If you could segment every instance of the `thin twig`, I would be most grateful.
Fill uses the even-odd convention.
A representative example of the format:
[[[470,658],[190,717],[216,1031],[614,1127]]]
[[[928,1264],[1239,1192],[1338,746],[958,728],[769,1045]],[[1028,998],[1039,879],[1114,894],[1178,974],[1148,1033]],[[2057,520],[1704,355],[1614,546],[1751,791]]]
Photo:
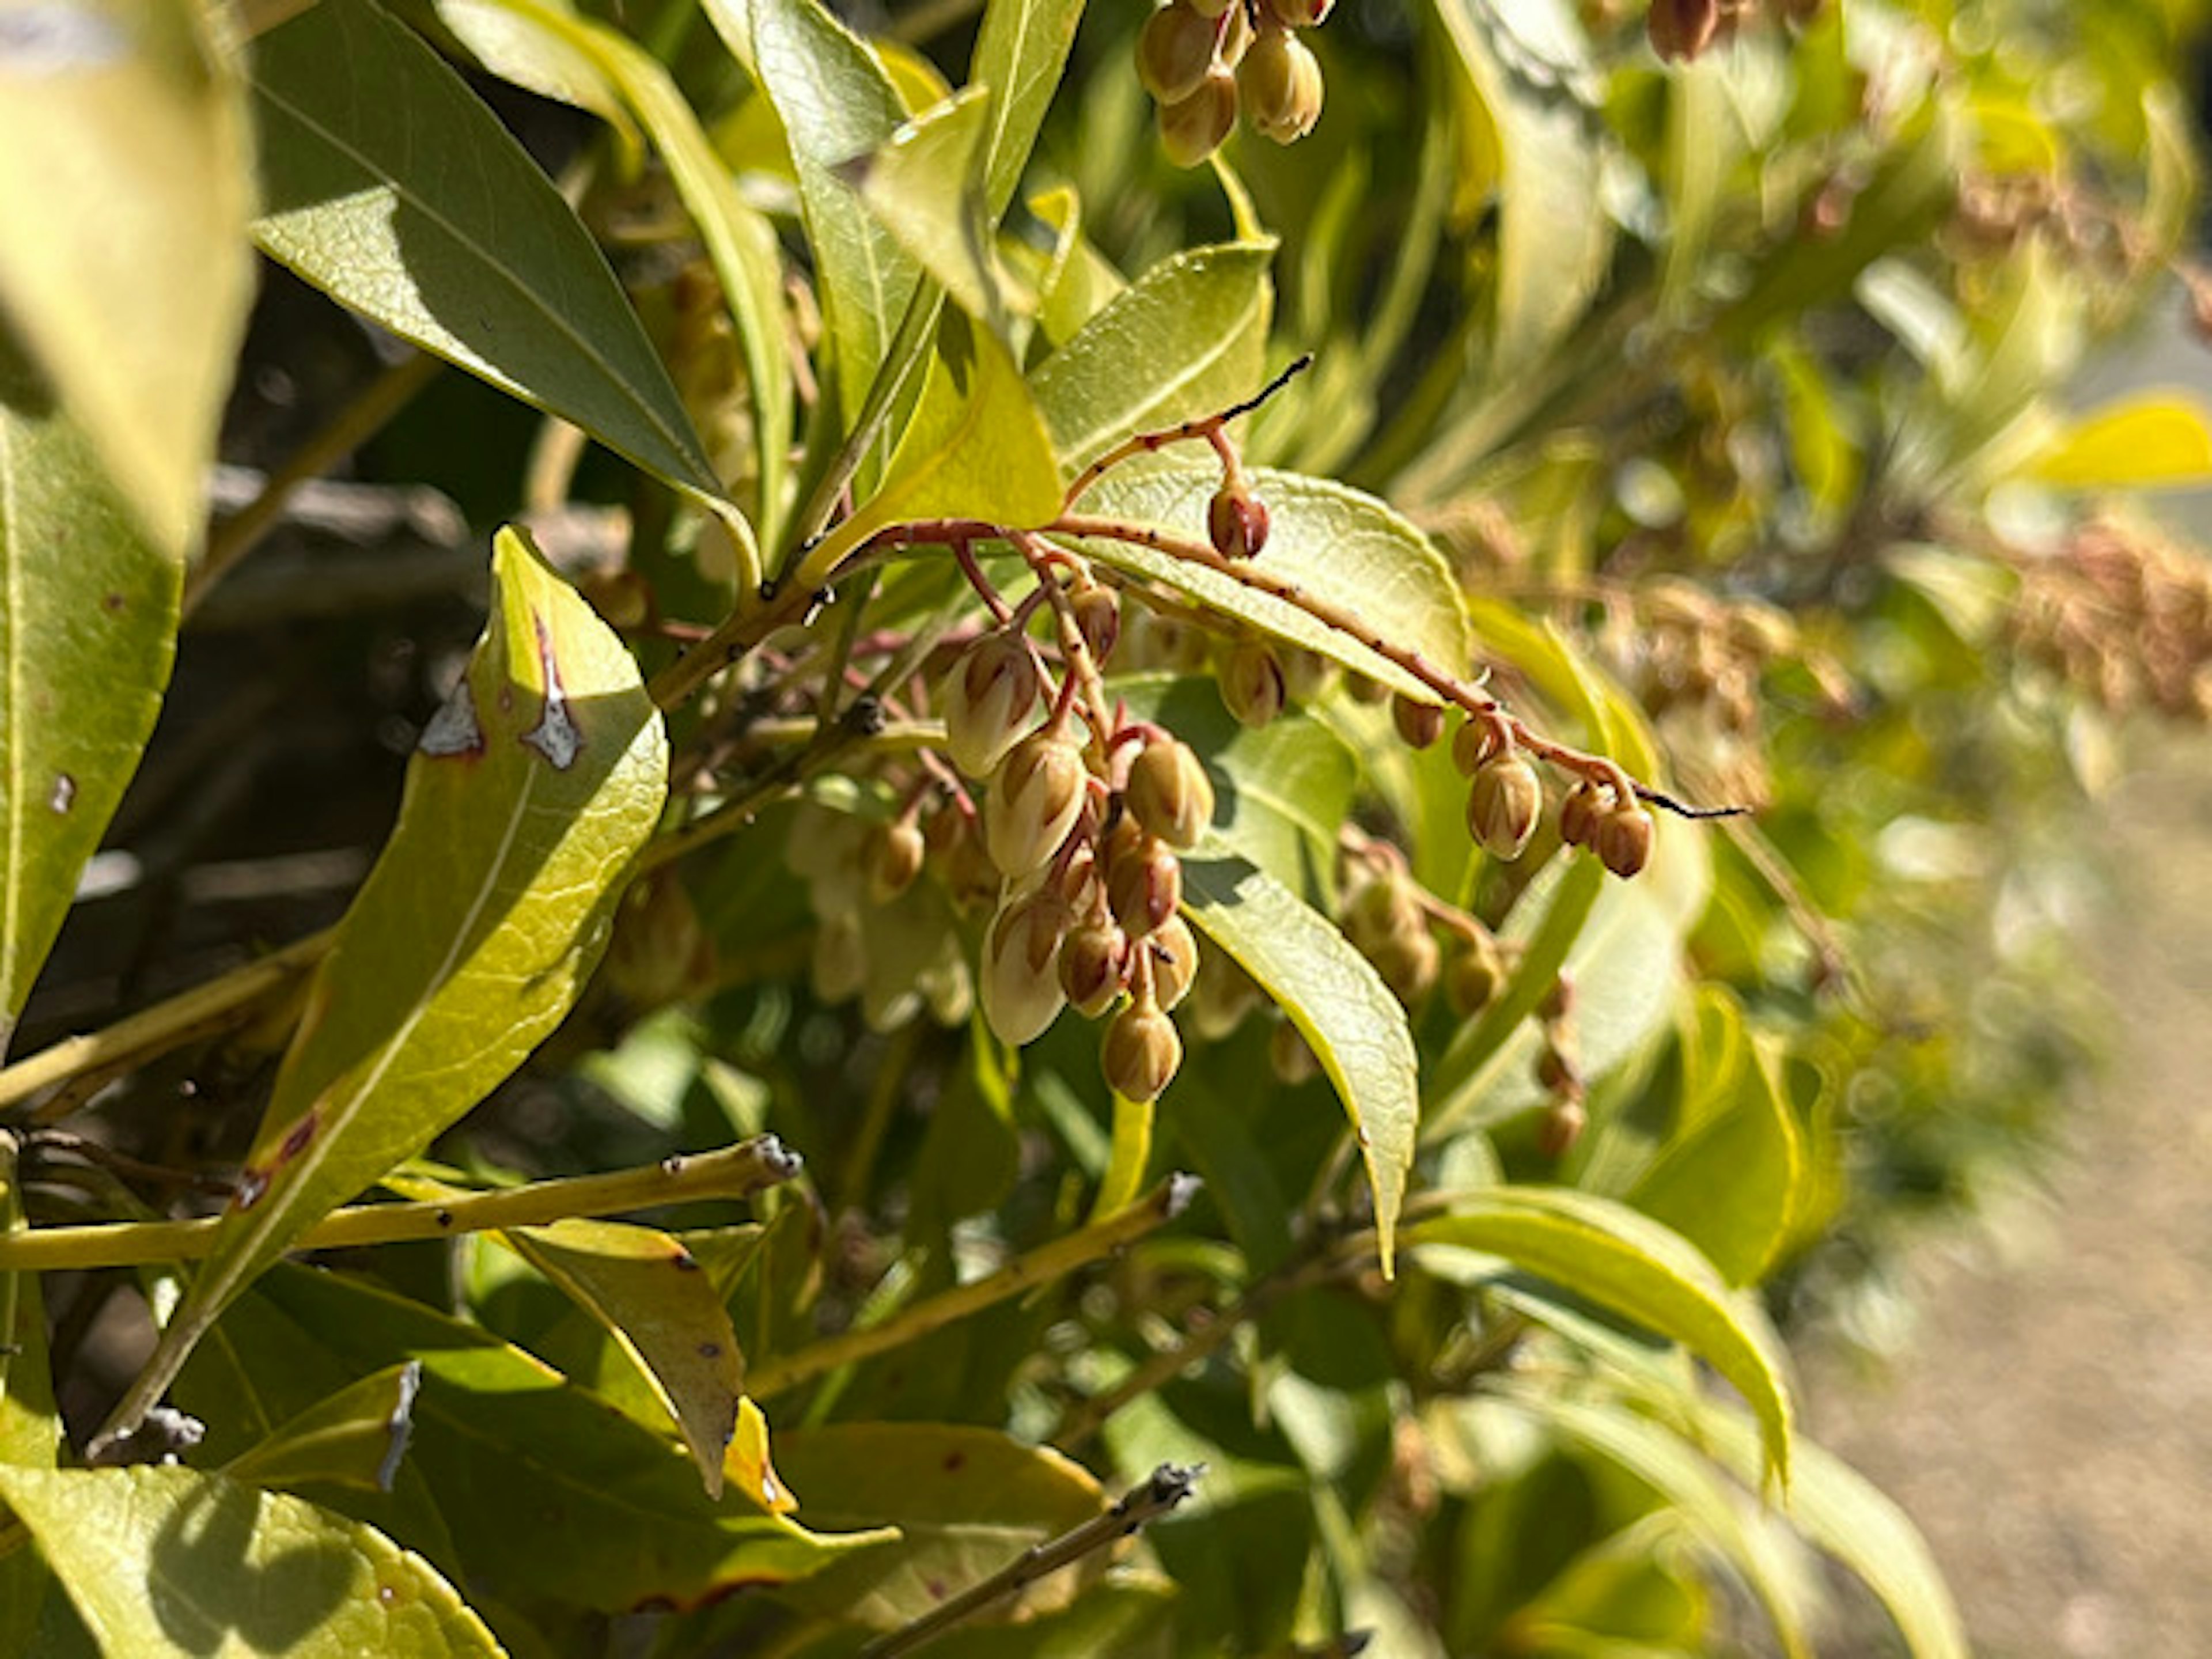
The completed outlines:
[[[1102,1514],[1046,1542],[1030,1547],[1003,1568],[900,1629],[879,1638],[861,1650],[861,1659],[891,1659],[916,1651],[960,1623],[1000,1601],[1015,1595],[1029,1585],[1135,1533],[1150,1522],[1170,1512],[1191,1495],[1206,1466],[1164,1463]]]
[[[659,1164],[600,1175],[551,1180],[426,1201],[357,1205],[338,1208],[301,1235],[290,1248],[298,1250],[341,1249],[450,1237],[466,1232],[549,1224],[566,1218],[608,1214],[674,1203],[747,1196],[793,1178],[803,1166],[801,1158],[773,1135],[763,1135],[708,1153],[666,1158]],[[204,1258],[213,1249],[222,1218],[35,1228],[0,1237],[0,1272],[134,1266]]]
[[[1178,1174],[1169,1176],[1130,1206],[1010,1261],[997,1272],[916,1303],[877,1325],[825,1338],[787,1355],[772,1357],[750,1370],[747,1389],[754,1396],[765,1399],[814,1377],[890,1351],[1005,1300],[1053,1281],[1126,1247],[1182,1214],[1201,1184],[1194,1176]]]

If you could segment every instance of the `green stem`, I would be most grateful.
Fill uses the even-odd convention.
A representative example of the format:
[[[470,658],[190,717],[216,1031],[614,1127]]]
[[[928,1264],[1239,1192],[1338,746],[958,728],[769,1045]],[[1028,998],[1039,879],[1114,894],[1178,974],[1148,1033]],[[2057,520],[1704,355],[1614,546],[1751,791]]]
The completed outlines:
[[[708,1153],[666,1158],[659,1164],[595,1176],[560,1179],[425,1201],[349,1206],[336,1210],[301,1236],[291,1248],[299,1250],[343,1249],[450,1237],[468,1232],[544,1224],[574,1217],[610,1214],[675,1203],[747,1196],[794,1177],[802,1161],[774,1135],[764,1135]],[[0,1273],[138,1266],[205,1257],[213,1250],[223,1218],[208,1219],[37,1228],[0,1237]]]
[[[1152,1153],[1156,1102],[1129,1099],[1116,1093],[1114,1101],[1110,1160],[1092,1210],[1093,1218],[1105,1217],[1127,1206],[1137,1195]]]
[[[1011,1261],[995,1273],[931,1297],[873,1326],[823,1339],[787,1355],[772,1358],[750,1369],[747,1392],[763,1400],[823,1374],[887,1352],[1012,1297],[1056,1280],[1141,1238],[1181,1214],[1198,1189],[1197,1177],[1179,1174],[1169,1176],[1132,1205]]]

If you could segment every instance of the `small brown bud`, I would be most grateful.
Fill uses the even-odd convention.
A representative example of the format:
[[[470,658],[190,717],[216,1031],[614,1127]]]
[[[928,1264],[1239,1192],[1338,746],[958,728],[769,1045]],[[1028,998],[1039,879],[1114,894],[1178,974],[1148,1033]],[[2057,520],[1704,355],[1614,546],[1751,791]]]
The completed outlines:
[[[1352,895],[1343,917],[1343,933],[1356,949],[1372,958],[1392,947],[1394,941],[1413,933],[1425,932],[1426,926],[1419,900],[1410,883],[1398,875],[1386,873],[1366,883]]]
[[[1033,1040],[1052,1024],[1066,1001],[1054,963],[1066,927],[1066,911],[1056,895],[1048,888],[1017,899],[1000,913],[988,934],[981,983],[981,1005],[992,1030],[1004,1042],[1018,1047]]]
[[[1540,1054],[1536,1068],[1537,1080],[1547,1091],[1555,1095],[1570,1096],[1579,1092],[1583,1085],[1572,1057],[1558,1042],[1548,1042]]]
[[[1162,104],[1172,104],[1190,96],[1200,87],[1214,59],[1217,22],[1181,0],[1154,11],[1145,23],[1138,40],[1136,58],[1139,79],[1153,98]]]
[[[1544,1110],[1538,1122],[1536,1135],[1537,1150],[1544,1158],[1555,1160],[1564,1157],[1577,1144],[1587,1126],[1587,1112],[1579,1100],[1571,1097],[1555,1101]]]
[[[1627,879],[1640,872],[1649,863],[1656,827],[1650,814],[1640,807],[1625,804],[1601,817],[1595,829],[1593,848],[1607,869],[1617,877]]]
[[[987,778],[1026,730],[1035,713],[1042,682],[1025,638],[1014,630],[1003,629],[979,639],[956,663],[940,690],[940,708],[947,734],[946,752],[956,766],[970,778]]]
[[[1466,815],[1470,832],[1486,852],[1501,860],[1516,859],[1526,849],[1542,812],[1542,785],[1533,767],[1518,752],[1506,751],[1494,756],[1477,769],[1471,783]]]
[[[1338,675],[1338,665],[1326,655],[1304,647],[1279,646],[1274,648],[1282,670],[1287,699],[1303,704],[1311,704],[1333,689]]]
[[[1455,1013],[1464,1020],[1480,1014],[1494,999],[1504,981],[1504,966],[1495,946],[1486,939],[1473,943],[1455,955],[1445,973],[1446,996]]]
[[[1498,754],[1504,744],[1510,741],[1491,720],[1470,716],[1454,733],[1451,750],[1453,763],[1462,775],[1472,778],[1480,766]]]
[[[1164,1091],[1180,1066],[1183,1048],[1173,1020],[1153,1002],[1138,1001],[1123,1009],[1108,1026],[1102,1046],[1102,1067],[1111,1089],[1126,1098],[1139,1101],[1155,1100]]]
[[[1008,878],[1019,880],[1042,867],[1052,858],[1075,824],[1085,799],[1088,774],[1079,750],[1059,733],[1048,729],[1022,740],[1006,757],[992,782],[983,811],[985,841],[993,860]]]
[[[1180,901],[1180,864],[1172,850],[1156,838],[1146,836],[1110,857],[1108,873],[1108,902],[1115,919],[1132,939],[1140,939],[1153,933],[1175,914]]]
[[[1586,781],[1579,783],[1562,799],[1559,814],[1559,832],[1563,842],[1569,846],[1589,846],[1603,810],[1601,793],[1596,787]]]
[[[1322,113],[1324,90],[1322,70],[1312,52],[1287,28],[1262,27],[1237,69],[1237,83],[1248,118],[1255,131],[1279,143],[1290,143],[1310,132]]]
[[[642,626],[652,614],[653,596],[650,585],[641,573],[624,568],[617,570],[591,572],[580,578],[577,585],[586,599],[610,627],[621,630]]]
[[[1442,705],[1420,702],[1399,693],[1393,700],[1392,710],[1395,726],[1401,740],[1416,750],[1425,750],[1434,744],[1442,735],[1447,717]]]
[[[1243,726],[1255,729],[1267,726],[1280,713],[1286,700],[1286,688],[1282,666],[1269,647],[1260,640],[1243,640],[1236,646],[1218,680],[1223,702]]]
[[[1107,919],[1084,922],[1071,930],[1063,942],[1058,961],[1060,986],[1070,1004],[1086,1018],[1096,1018],[1111,1006],[1122,988],[1128,943],[1120,929]]]
[[[1157,738],[1146,744],[1132,765],[1124,796],[1128,809],[1143,828],[1176,848],[1187,849],[1195,845],[1212,819],[1215,804],[1214,791],[1204,765],[1187,744],[1172,738]]]
[[[1646,27],[1654,52],[1665,62],[1692,61],[1711,44],[1719,29],[1723,8],[1722,0],[1651,0]]]
[[[1369,956],[1378,974],[1399,1000],[1410,1007],[1419,1004],[1436,982],[1442,954],[1425,925],[1392,936]]]
[[[1094,665],[1103,667],[1111,658],[1120,638],[1121,624],[1121,605],[1118,596],[1109,588],[1094,584],[1077,592],[1071,602],[1073,617]]]
[[[1270,530],[1270,515],[1267,506],[1241,482],[1224,484],[1208,501],[1208,536],[1215,550],[1227,558],[1241,560],[1255,556],[1264,549]]]
[[[909,888],[921,872],[927,849],[921,830],[910,818],[902,818],[872,828],[863,856],[870,897],[878,905],[888,903]]]
[[[1170,917],[1144,944],[1151,954],[1155,997],[1163,1009],[1174,1010],[1185,1000],[1197,975],[1199,962],[1197,939],[1180,915]]]
[[[1159,106],[1156,115],[1163,149],[1172,164],[1187,168],[1199,166],[1224,141],[1236,122],[1238,93],[1234,72],[1218,64],[1208,70],[1197,88],[1180,101]]]

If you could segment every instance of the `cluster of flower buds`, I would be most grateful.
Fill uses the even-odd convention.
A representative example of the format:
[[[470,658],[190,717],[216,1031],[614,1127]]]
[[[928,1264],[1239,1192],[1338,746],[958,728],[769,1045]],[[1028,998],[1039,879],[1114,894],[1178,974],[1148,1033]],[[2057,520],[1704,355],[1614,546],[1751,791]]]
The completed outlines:
[[[1656,829],[1651,814],[1639,805],[1632,793],[1616,784],[1601,783],[1585,777],[1569,791],[1560,803],[1559,826],[1561,840],[1568,846],[1585,847],[1595,854],[1609,872],[1623,878],[1632,878],[1648,864]]]
[[[1101,1059],[1109,1085],[1130,1099],[1156,1098],[1179,1068],[1183,1048],[1171,1015],[1197,978],[1198,940],[1178,913],[1182,886],[1179,854],[1195,846],[1214,814],[1214,792],[1203,764],[1185,744],[1157,728],[1132,724],[1086,741],[1067,708],[1043,711],[1044,679],[1026,637],[1012,623],[975,641],[950,665],[941,691],[948,753],[960,769],[985,784],[981,841],[999,883],[997,908],[986,933],[981,984],[982,1009],[997,1036],[1013,1045],[1033,1041],[1071,1004],[1087,1018],[1108,1018]],[[1071,602],[1089,649],[1101,656],[1112,649],[1104,608],[1094,606],[1087,627],[1079,592]]]
[[[2197,720],[2212,718],[2212,569],[2203,558],[2135,526],[2102,519],[2081,526],[2055,556],[2022,563],[2021,586],[2009,623],[2016,646],[2027,656],[2046,665],[2104,707],[2117,712],[2148,705],[2170,716]]]
[[[1137,61],[1139,79],[1156,102],[1160,137],[1169,157],[1179,166],[1196,166],[1226,140],[1241,109],[1255,131],[1286,145],[1310,131],[1319,118],[1324,96],[1321,64],[1297,33],[1324,21],[1333,0],[1171,0],[1150,16],[1138,38]]]
[[[1549,1098],[1537,1125],[1538,1148],[1545,1157],[1557,1160],[1572,1148],[1587,1126],[1586,1092],[1574,1025],[1572,981],[1563,973],[1536,1010],[1544,1039],[1536,1063],[1536,1077]]]
[[[1692,62],[1709,48],[1729,39],[1745,22],[1763,10],[1776,14],[1799,27],[1811,21],[1822,9],[1826,0],[1651,0],[1646,26],[1652,48],[1663,61]]]

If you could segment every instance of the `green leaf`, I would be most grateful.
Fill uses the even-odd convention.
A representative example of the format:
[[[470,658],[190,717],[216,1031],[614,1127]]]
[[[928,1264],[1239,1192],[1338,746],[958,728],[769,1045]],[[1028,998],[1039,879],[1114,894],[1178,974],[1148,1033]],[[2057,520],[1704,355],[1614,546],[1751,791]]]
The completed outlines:
[[[1003,340],[1008,336],[1006,306],[986,220],[980,171],[989,114],[989,97],[981,89],[969,88],[945,103],[900,127],[886,143],[839,168],[840,176],[854,189],[866,206],[969,318],[984,324]]]
[[[1183,861],[1183,904],[1192,921],[1241,965],[1283,1010],[1309,1044],[1340,1096],[1361,1150],[1373,1194],[1379,1253],[1385,1276],[1394,1270],[1397,1219],[1414,1150],[1420,1110],[1417,1057],[1405,1011],[1370,965],[1328,920],[1248,861],[1202,848]]]
[[[1027,1446],[995,1430],[965,1425],[912,1423],[849,1423],[786,1433],[777,1440],[777,1463],[813,1524],[860,1528],[896,1524],[899,1536],[854,1553],[784,1593],[801,1607],[872,1628],[896,1628],[1009,1564],[1025,1549],[1097,1516],[1107,1505],[1099,1485],[1083,1468],[1053,1449]],[[1045,1613],[1066,1605],[1104,1563],[1095,1557],[1091,1572],[1074,1570],[1041,1580],[1000,1613]]]
[[[1162,429],[1231,407],[1256,392],[1262,381],[1272,295],[1273,246],[1236,243],[1188,250],[1159,263],[1112,299],[1036,369],[1031,383],[1064,465],[1077,471],[1138,432]]]
[[[781,251],[774,225],[746,202],[670,72],[648,52],[612,28],[536,0],[443,0],[440,14],[472,48],[486,33],[483,20],[519,23],[557,49],[583,58],[599,72],[649,132],[703,244],[734,321],[745,368],[753,427],[761,538],[773,538],[781,514],[792,427],[791,372],[784,319]]]
[[[0,50],[0,307],[155,545],[173,559],[198,545],[205,520],[205,481],[253,290],[253,264],[246,232],[251,191],[249,136],[237,76],[212,37],[214,13],[161,0],[74,0],[68,5],[10,9],[12,27]]]
[[[290,1488],[307,1484],[329,1484],[377,1492],[391,1492],[411,1433],[413,1406],[421,1385],[421,1363],[410,1360],[374,1373],[336,1392],[284,1423],[271,1434],[226,1464],[222,1473],[234,1480],[254,1486]]]
[[[266,1303],[328,1351],[358,1368],[386,1364],[398,1352],[418,1357],[424,1373],[408,1463],[428,1481],[473,1583],[482,1580],[504,1595],[532,1595],[616,1613],[646,1604],[690,1607],[744,1585],[779,1583],[814,1572],[844,1553],[878,1541],[881,1534],[824,1537],[760,1508],[754,1488],[732,1481],[752,1502],[708,1498],[690,1463],[673,1445],[517,1347],[419,1304],[337,1275],[284,1267],[265,1277],[252,1300]]]
[[[434,0],[438,19],[485,70],[541,97],[562,102],[596,116],[612,128],[619,146],[624,176],[633,175],[643,158],[644,139],[605,69],[590,51],[564,33],[547,27],[537,12],[496,0]],[[562,9],[559,15],[564,21],[574,18],[573,10]]]
[[[1447,562],[1420,532],[1376,498],[1334,482],[1255,468],[1249,475],[1271,515],[1270,537],[1261,557],[1270,577],[1293,583],[1357,625],[1366,637],[1382,636],[1449,674],[1466,674],[1471,659],[1465,605]],[[1151,547],[1091,536],[1080,542],[1085,554],[1106,565],[1166,584],[1261,631],[1321,653],[1421,702],[1434,702],[1435,693],[1353,635],[1324,623],[1295,605],[1208,568]],[[1107,473],[1084,499],[1082,513],[1155,528],[1186,542],[1206,544],[1206,505],[1221,482],[1218,465],[1180,460],[1132,463]]]
[[[1567,1189],[1502,1187],[1465,1194],[1448,1216],[1418,1224],[1407,1236],[1408,1245],[1444,1244],[1492,1254],[1686,1346],[1714,1366],[1743,1395],[1759,1421],[1766,1468],[1789,1487],[1793,1416],[1780,1343],[1757,1304],[1732,1292],[1706,1259],[1674,1231],[1619,1203]]]
[[[281,1652],[304,1659],[348,1659],[368,1653],[419,1656],[498,1655],[501,1650],[489,1631],[433,1567],[364,1524],[343,1519],[297,1498],[259,1491],[222,1476],[182,1468],[45,1470],[0,1466],[0,1494],[30,1530],[103,1650],[110,1654]]]
[[[1049,523],[1060,509],[1063,489],[1049,437],[1021,374],[999,337],[954,310],[940,317],[935,350],[915,412],[901,436],[877,492],[809,556],[826,565],[887,524],[939,515],[977,518],[1012,528]]]
[[[884,146],[906,118],[896,89],[872,49],[814,0],[706,0],[707,13],[725,41],[754,76],[780,116],[799,182],[802,213],[815,264],[831,371],[825,378],[836,396],[841,424],[849,428],[884,361],[919,277],[916,264],[837,173],[842,165]]]
[[[399,821],[317,974],[221,1237],[115,1423],[135,1424],[221,1308],[313,1222],[419,1150],[501,1082],[562,1018],[604,948],[629,863],[657,824],[666,791],[667,748],[662,724],[622,642],[514,530],[495,538],[493,614],[465,678],[425,731],[411,763]]]
[[[2191,397],[2172,393],[2147,393],[2117,399],[2070,422],[2052,438],[2028,468],[2028,476],[2053,485],[2078,490],[2199,487],[2212,481],[2212,414]]]
[[[544,175],[459,77],[383,8],[358,0],[324,0],[261,38],[253,58],[253,94],[262,136],[264,216],[254,229],[264,251],[350,308],[536,407],[570,422],[668,483],[715,498],[720,487],[676,392],[598,248]]]
[[[40,1281],[35,1273],[0,1273],[0,1463],[37,1468],[53,1468],[63,1441],[62,1423],[54,1401]],[[48,1568],[36,1550],[19,1549],[0,1555],[0,1652],[27,1652],[40,1620],[48,1588]],[[17,1169],[17,1145],[13,1136],[0,1133],[0,1237],[26,1226]]]
[[[6,830],[4,867],[0,867],[0,1055],[69,908],[82,867],[97,848],[155,723],[169,676],[180,602],[182,566],[145,539],[88,444],[21,363],[11,360],[4,332],[0,332],[0,811]]]
[[[1029,211],[1054,234],[1054,245],[1036,279],[1036,325],[1046,343],[1062,347],[1127,287],[1120,275],[1084,234],[1081,201],[1072,186],[1061,185],[1029,199]]]
[[[710,1279],[678,1240],[652,1229],[622,1223],[569,1218],[548,1227],[516,1229],[496,1235],[602,1325],[652,1387],[683,1436],[711,1498],[719,1495],[743,1385],[744,1361],[727,1312]]]
[[[985,205],[988,222],[995,227],[1010,204],[1063,72],[1084,9],[1083,0],[988,0],[977,37],[968,77],[972,84],[991,89],[990,121],[984,149]]]

